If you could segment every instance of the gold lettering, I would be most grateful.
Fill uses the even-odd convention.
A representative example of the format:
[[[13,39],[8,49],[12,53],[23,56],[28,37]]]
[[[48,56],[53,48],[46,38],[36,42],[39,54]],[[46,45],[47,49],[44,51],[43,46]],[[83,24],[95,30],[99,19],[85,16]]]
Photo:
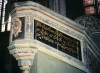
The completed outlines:
[[[42,26],[40,22],[36,21],[36,26],[40,26],[41,27]]]
[[[36,36],[40,39],[42,39],[50,43],[54,44],[58,44],[58,48],[65,52],[66,53],[67,53],[76,57],[77,57],[79,51],[79,47],[78,47],[80,44],[81,43],[77,40],[65,34],[60,32],[61,31],[58,31],[55,29],[44,24],[40,22],[36,21]],[[58,40],[57,38],[58,36]]]
[[[57,36],[55,35],[54,34],[53,39],[57,39]]]
[[[38,33],[35,35],[40,36],[42,35]]]
[[[62,38],[59,38],[58,41],[61,42],[62,42]]]
[[[62,37],[64,35],[62,33],[58,32],[58,37]]]
[[[54,36],[51,34],[48,36],[52,38]]]

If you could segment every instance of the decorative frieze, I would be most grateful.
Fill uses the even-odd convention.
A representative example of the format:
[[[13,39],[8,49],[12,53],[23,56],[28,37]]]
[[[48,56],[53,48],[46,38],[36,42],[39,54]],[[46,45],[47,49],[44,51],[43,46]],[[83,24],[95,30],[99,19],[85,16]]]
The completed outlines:
[[[37,51],[37,49],[33,48],[26,48],[20,47],[22,48],[17,48],[10,50],[9,49],[10,54],[11,54],[14,55],[12,54],[24,53],[36,53]]]

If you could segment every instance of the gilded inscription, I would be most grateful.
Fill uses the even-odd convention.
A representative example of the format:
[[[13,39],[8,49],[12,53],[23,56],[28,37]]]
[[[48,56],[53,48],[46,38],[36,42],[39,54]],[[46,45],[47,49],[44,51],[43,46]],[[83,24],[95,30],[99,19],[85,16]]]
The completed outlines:
[[[75,57],[78,57],[79,47],[78,45],[80,45],[79,41],[71,37],[68,37],[70,36],[63,34],[65,33],[58,32],[58,46],[59,50],[60,50],[66,53],[70,54]]]
[[[40,22],[36,20],[35,21],[35,39],[36,39],[42,42],[55,48],[59,50],[72,56],[79,59],[80,55],[79,57],[80,53],[79,55],[80,49],[80,41],[69,36],[51,27]]]
[[[55,46],[56,49],[57,45],[57,30],[54,29],[40,22],[36,21],[35,22],[36,26],[35,24],[36,30],[35,29],[36,33],[36,38],[40,40],[45,42],[46,43],[51,44],[50,47],[51,45]]]

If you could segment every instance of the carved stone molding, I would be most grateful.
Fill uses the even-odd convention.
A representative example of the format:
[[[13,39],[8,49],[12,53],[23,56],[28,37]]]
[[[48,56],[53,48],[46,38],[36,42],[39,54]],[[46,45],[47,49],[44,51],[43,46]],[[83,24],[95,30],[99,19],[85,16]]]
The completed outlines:
[[[14,59],[18,60],[18,66],[21,66],[20,69],[25,70],[30,70],[30,65],[31,67],[33,65],[33,61],[36,53],[37,53],[37,49],[31,48],[14,48],[10,50],[9,49],[10,54],[11,54],[16,58]],[[23,67],[25,66],[29,66],[29,67]]]
[[[23,44],[21,43],[28,44],[34,44],[34,40],[26,39],[23,40],[23,39],[20,40],[12,41],[11,40],[10,45],[17,44]]]
[[[15,60],[22,59],[34,59],[35,53],[18,53],[20,54],[16,54],[12,55],[17,59]]]
[[[37,53],[37,49],[31,48],[14,48],[16,49],[9,50],[10,54],[11,54],[14,55],[12,54],[24,53]]]

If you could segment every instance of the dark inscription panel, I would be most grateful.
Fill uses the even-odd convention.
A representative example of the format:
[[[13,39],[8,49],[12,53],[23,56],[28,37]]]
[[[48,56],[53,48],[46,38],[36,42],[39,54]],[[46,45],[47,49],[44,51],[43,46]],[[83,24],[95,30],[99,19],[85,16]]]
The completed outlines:
[[[59,50],[72,56],[80,60],[81,60],[81,52],[80,41],[65,34],[49,26],[44,24],[45,23],[38,22],[40,21],[35,20],[35,28],[34,32],[35,30],[35,34],[34,38],[42,42],[55,48]]]
[[[80,46],[80,41],[78,41],[78,40],[71,37],[63,33],[58,31],[58,46],[59,50],[64,52],[76,58],[81,59],[79,55],[81,51]]]
[[[55,30],[55,29],[48,26],[38,21],[35,21],[35,39],[36,39],[51,46],[55,48],[57,48],[57,30]]]

